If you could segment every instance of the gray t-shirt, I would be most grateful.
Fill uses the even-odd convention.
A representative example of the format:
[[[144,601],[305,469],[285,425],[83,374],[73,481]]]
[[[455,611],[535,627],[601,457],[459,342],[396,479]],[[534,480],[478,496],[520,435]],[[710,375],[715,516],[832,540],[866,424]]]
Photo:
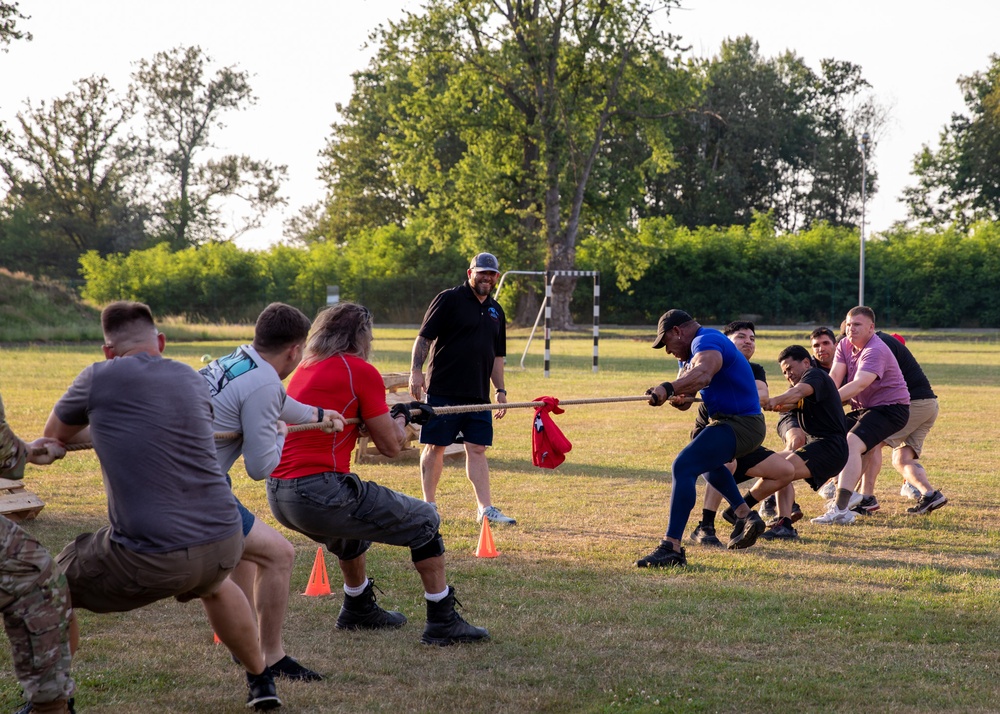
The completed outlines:
[[[263,480],[276,468],[281,458],[285,437],[278,433],[277,423],[279,419],[290,424],[312,423],[315,418],[315,410],[287,396],[278,373],[251,345],[243,345],[227,356],[214,361],[199,372],[207,382],[213,402],[215,430],[219,432],[237,432],[240,436],[217,441],[218,462],[226,474],[242,453],[247,474],[255,480]]]
[[[56,416],[67,425],[90,425],[91,438],[102,468],[113,540],[136,552],[168,552],[219,541],[239,532],[241,527],[234,497],[216,460],[211,402],[204,380],[187,365],[145,353],[96,363],[83,370],[54,408]]]

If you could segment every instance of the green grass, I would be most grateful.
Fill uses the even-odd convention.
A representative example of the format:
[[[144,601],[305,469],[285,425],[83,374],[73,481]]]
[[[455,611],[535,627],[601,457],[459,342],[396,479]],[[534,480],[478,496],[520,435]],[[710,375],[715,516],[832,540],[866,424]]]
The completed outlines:
[[[287,651],[328,676],[323,683],[278,686],[288,712],[732,712],[797,711],[984,712],[997,710],[1000,639],[996,462],[999,439],[1000,357],[993,334],[904,333],[941,399],[941,415],[923,454],[930,477],[952,502],[928,517],[908,517],[888,457],[877,490],[883,510],[853,526],[836,528],[800,523],[801,543],[762,543],[744,552],[720,552],[689,545],[687,569],[666,572],[638,570],[631,563],[656,545],[666,524],[670,463],[687,438],[693,415],[632,403],[570,407],[555,420],[575,445],[557,471],[537,470],[530,461],[530,410],[513,410],[498,424],[490,459],[495,501],[520,524],[493,532],[501,557],[488,560],[473,557],[478,534],[471,492],[460,463],[447,466],[439,494],[450,575],[468,620],[491,629],[492,643],[432,650],[418,644],[424,610],[419,581],[404,549],[376,545],[369,554],[369,571],[383,591],[380,604],[405,612],[411,622],[398,632],[345,634],[332,628],[341,599],[298,596],[305,588],[317,546],[296,533],[286,533],[299,552],[285,634]],[[74,665],[79,710],[91,712],[244,712],[241,674],[213,639],[201,607],[167,602],[130,613],[103,616],[81,611],[82,646]],[[541,342],[534,343],[523,372],[517,367],[528,331],[512,330],[506,382],[511,402],[550,394],[564,399],[634,395],[674,374],[674,364],[648,347],[653,329],[609,329],[602,332],[600,372],[592,374],[590,334],[556,334],[551,378],[542,378]],[[51,406],[80,369],[100,355],[94,345],[0,347],[0,386],[12,425],[26,438],[39,435]],[[48,505],[28,529],[56,552],[77,533],[99,527],[106,519],[99,469],[92,452],[79,452],[46,469],[29,467],[27,483]],[[406,370],[414,329],[377,329],[375,363],[383,371]],[[419,497],[419,474],[415,461],[358,467],[360,475]],[[223,355],[246,336],[234,331],[224,342],[168,342],[167,354],[197,367],[203,354]],[[773,390],[782,389],[774,358],[787,343],[805,343],[805,335],[767,331],[760,336],[757,358],[768,370]],[[263,488],[237,472],[234,485],[242,501],[272,524]],[[6,648],[0,654],[0,709],[14,710],[20,699]],[[809,518],[821,512],[821,499],[800,488],[798,498]],[[340,583],[336,564],[326,558],[335,594]],[[767,444],[778,445],[772,428]]]

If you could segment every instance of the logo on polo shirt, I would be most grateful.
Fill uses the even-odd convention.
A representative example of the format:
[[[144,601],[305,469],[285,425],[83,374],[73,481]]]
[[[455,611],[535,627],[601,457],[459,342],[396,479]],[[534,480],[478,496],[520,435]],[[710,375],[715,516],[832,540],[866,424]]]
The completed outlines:
[[[493,321],[495,322],[499,321],[499,313],[495,307],[491,307],[488,309],[488,313]]]

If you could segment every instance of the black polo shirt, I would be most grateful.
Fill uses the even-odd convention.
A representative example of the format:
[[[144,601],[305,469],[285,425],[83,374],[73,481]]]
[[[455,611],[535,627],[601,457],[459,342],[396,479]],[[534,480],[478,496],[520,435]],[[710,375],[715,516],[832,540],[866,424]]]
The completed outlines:
[[[491,401],[490,378],[496,357],[506,356],[505,313],[491,295],[481,302],[467,282],[459,286],[439,293],[428,307],[419,332],[420,336],[433,342],[427,369],[427,393],[435,396],[459,399],[473,403],[487,403]]]
[[[919,364],[906,346],[889,334],[877,330],[876,334],[886,345],[896,358],[909,392],[911,401],[921,399],[932,399],[936,398],[928,379]]]

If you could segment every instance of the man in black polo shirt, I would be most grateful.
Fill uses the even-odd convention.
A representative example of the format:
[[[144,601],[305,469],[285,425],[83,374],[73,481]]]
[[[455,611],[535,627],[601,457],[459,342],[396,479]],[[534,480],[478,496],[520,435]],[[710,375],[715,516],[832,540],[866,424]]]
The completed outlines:
[[[927,474],[919,460],[925,438],[936,420],[939,410],[938,401],[924,372],[901,336],[877,331],[876,335],[883,341],[896,358],[910,395],[910,416],[905,426],[898,432],[887,438],[882,444],[866,453],[864,458],[865,468],[859,490],[862,495],[862,500],[855,510],[860,512],[877,510],[878,504],[874,494],[875,481],[882,467],[881,447],[888,444],[892,449],[892,464],[904,479],[901,495],[919,500],[917,505],[906,510],[911,514],[926,514],[947,504],[948,499],[930,484]]]
[[[804,480],[816,491],[831,477],[839,473],[847,462],[848,454],[846,421],[838,390],[831,378],[820,367],[814,367],[809,354],[804,347],[793,345],[783,349],[778,358],[781,370],[791,386],[786,392],[768,399],[764,408],[773,411],[794,410],[801,427],[806,434],[806,443],[797,450],[770,453],[753,466],[746,459],[738,465],[747,469],[746,475],[759,478],[745,497],[748,503],[763,498],[797,480]],[[774,526],[761,536],[767,539],[778,538],[791,539],[798,538],[790,517],[782,515]],[[759,448],[757,458],[768,450]],[[738,471],[734,478],[739,479],[741,475]]]
[[[499,277],[499,266],[496,256],[481,252],[471,260],[467,282],[438,294],[428,308],[413,346],[409,391],[418,401],[426,390],[427,403],[433,407],[468,404],[490,404],[490,380],[495,387],[497,403],[507,403],[503,369],[506,350],[505,316],[501,307],[490,295]],[[421,428],[420,441],[425,446],[421,456],[421,471],[424,500],[435,503],[436,490],[443,468],[444,450],[461,434],[466,454],[466,470],[478,503],[477,520],[481,522],[484,516],[493,524],[514,525],[516,520],[506,516],[492,504],[486,448],[492,444],[493,428],[489,410],[437,415]],[[422,369],[429,354],[430,358],[425,381]],[[501,419],[506,411],[501,409],[494,412],[494,418]]]

